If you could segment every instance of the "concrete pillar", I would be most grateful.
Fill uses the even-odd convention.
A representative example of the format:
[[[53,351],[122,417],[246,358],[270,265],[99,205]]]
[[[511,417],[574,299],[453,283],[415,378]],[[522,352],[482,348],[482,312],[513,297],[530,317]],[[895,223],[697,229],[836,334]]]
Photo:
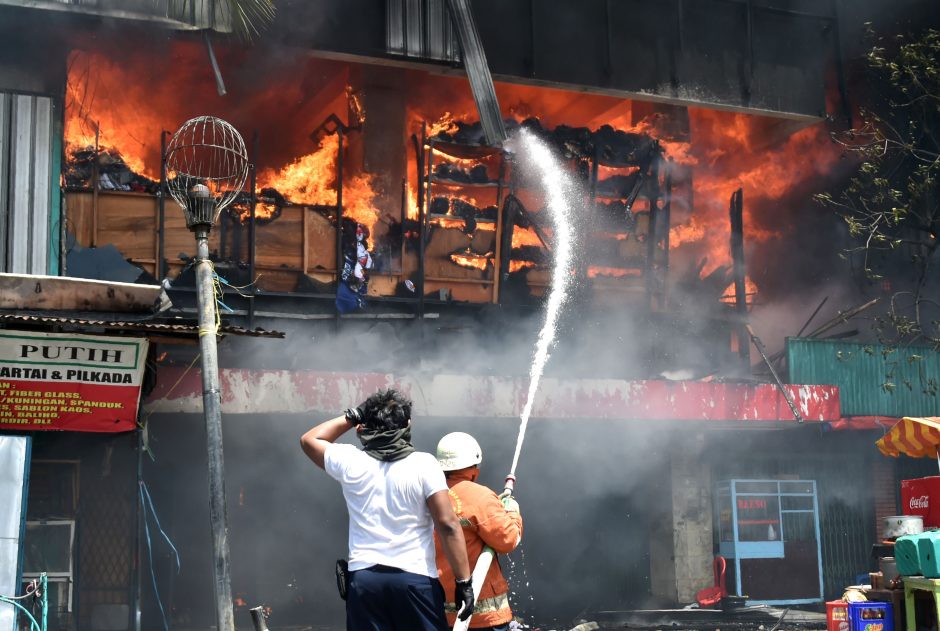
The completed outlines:
[[[651,590],[653,595],[673,604],[686,604],[694,601],[696,593],[703,588],[713,584],[712,564],[714,555],[713,542],[713,527],[712,483],[710,467],[704,460],[704,435],[688,435],[674,444],[671,454],[668,496],[671,500],[668,514],[660,515],[659,522],[672,528],[653,529],[650,541],[651,575]]]
[[[398,221],[401,210],[402,179],[406,176],[406,151],[410,145],[406,145],[406,118],[405,71],[396,68],[376,66],[363,66],[362,71],[362,99],[366,114],[363,137],[363,169],[373,176],[374,188],[378,194],[376,204],[383,214],[388,214]]]

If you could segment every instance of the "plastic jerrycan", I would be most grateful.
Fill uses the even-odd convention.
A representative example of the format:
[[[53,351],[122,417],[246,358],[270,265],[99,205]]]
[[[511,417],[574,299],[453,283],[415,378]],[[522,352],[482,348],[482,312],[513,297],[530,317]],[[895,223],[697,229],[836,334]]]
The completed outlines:
[[[918,576],[922,574],[921,570],[918,543],[918,538],[922,535],[905,535],[898,538],[895,543],[894,550],[895,560],[899,574],[903,576]]]
[[[934,531],[929,531],[921,534],[917,536],[918,553],[921,572],[924,577],[929,578],[940,578],[940,532]]]

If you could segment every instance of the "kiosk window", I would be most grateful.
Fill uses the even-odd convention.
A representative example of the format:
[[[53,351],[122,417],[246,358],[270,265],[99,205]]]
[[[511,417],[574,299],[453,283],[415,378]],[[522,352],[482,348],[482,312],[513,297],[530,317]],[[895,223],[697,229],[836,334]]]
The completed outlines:
[[[779,499],[778,495],[756,496],[743,496],[739,495],[736,499],[738,533],[740,542],[759,542],[780,541],[780,512]]]

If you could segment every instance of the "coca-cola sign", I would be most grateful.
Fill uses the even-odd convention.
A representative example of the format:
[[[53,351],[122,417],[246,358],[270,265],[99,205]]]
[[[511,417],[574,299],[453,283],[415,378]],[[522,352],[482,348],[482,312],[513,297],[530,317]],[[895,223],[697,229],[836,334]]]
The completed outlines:
[[[917,497],[912,497],[909,502],[909,508],[913,511],[914,509],[927,510],[929,509],[929,496],[924,495]]]

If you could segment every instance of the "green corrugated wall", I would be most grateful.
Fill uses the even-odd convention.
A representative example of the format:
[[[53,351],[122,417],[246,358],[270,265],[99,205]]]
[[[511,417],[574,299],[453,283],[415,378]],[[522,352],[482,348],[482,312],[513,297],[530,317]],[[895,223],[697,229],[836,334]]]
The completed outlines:
[[[837,385],[840,390],[841,411],[844,416],[882,415],[895,417],[910,416],[940,416],[940,353],[924,346],[892,347],[877,344],[798,338],[787,338],[787,351],[790,382],[796,384],[822,384]]]

